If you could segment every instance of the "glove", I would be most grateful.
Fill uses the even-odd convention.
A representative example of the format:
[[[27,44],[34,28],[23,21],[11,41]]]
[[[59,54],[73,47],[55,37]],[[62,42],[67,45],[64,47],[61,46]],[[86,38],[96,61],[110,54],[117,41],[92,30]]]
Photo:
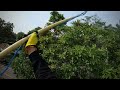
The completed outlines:
[[[38,32],[35,32],[31,34],[30,38],[29,38],[25,47],[25,53],[29,55],[33,52],[37,50],[36,44],[38,43],[38,39],[39,35],[38,37]]]
[[[31,34],[30,38],[29,38],[25,47],[25,48],[29,46],[36,46],[36,45],[38,42],[38,34],[39,33],[35,32]]]

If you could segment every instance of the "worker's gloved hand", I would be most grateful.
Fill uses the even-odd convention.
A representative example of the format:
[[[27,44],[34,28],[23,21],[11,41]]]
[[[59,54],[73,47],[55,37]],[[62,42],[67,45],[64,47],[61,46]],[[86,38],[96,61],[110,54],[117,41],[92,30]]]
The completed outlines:
[[[36,45],[38,42],[38,34],[39,33],[35,32],[31,34],[30,38],[29,38],[25,47],[25,50],[26,54],[30,55],[31,53],[37,50]]]

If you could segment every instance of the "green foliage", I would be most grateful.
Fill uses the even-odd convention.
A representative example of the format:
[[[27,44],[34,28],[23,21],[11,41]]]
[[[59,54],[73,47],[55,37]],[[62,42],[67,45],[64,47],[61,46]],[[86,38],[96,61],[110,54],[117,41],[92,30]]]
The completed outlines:
[[[19,32],[18,34],[17,32],[16,39],[17,41],[23,38],[25,34],[23,33],[25,32]]]
[[[33,70],[32,65],[28,57],[26,57],[26,56],[23,49],[19,52],[21,53],[17,56],[12,64],[12,68],[14,68],[14,72],[16,73],[18,79],[35,79],[35,78]]]
[[[100,61],[100,57],[106,58],[106,54],[101,55],[102,51],[104,54],[106,50],[102,49],[97,49],[96,46],[88,45],[90,40],[90,38],[85,35],[84,34],[91,33],[93,32],[87,32],[90,30],[87,30],[87,29],[83,31],[84,35],[83,33],[82,35],[82,30],[79,30],[79,28],[73,28],[71,29],[66,31],[69,31],[64,34],[64,35],[60,37],[58,41],[55,44],[54,42],[55,40],[51,38],[46,37],[40,38],[44,40],[39,40],[43,43],[40,44],[40,49],[41,47],[44,51],[43,57],[50,63],[51,67],[56,73],[59,78],[64,78],[68,79],[73,77],[78,78],[90,78],[88,73],[90,73],[97,77],[97,75],[98,73],[94,75],[92,70],[91,73],[89,70],[93,69],[93,70],[97,68],[95,67],[102,63],[105,64],[102,60],[99,64],[99,62],[94,61],[94,57],[95,59]],[[102,66],[99,66],[101,67],[96,69],[99,70],[102,68]],[[98,53],[98,56],[96,56],[96,53]],[[73,29],[73,32],[72,30]]]
[[[109,79],[116,78],[114,79],[119,78],[119,74],[117,73],[120,73],[118,66],[120,65],[119,63],[120,59],[120,47],[119,43],[120,39],[119,38],[120,34],[117,33],[117,29],[113,27],[108,29],[104,28],[105,24],[98,23],[101,25],[96,26],[95,27],[96,23],[92,23],[92,24],[84,22],[84,23],[79,22],[77,19],[76,24],[74,22],[74,26],[68,27],[69,26],[64,26],[63,29],[63,31],[65,31],[61,36],[56,39],[52,36],[54,36],[54,33],[50,33],[52,34],[49,36],[44,37],[40,38],[40,42],[41,42],[39,46],[40,49],[43,49],[43,56],[49,63],[49,64],[51,68],[56,74],[58,78],[69,79],[73,78],[88,79],[98,78],[102,79],[109,78]],[[101,21],[100,20],[98,21],[96,20],[97,23]]]
[[[13,27],[14,27],[13,23],[7,22],[6,22],[0,18],[0,43],[10,43],[10,44],[15,42],[16,40],[16,35],[13,31]]]
[[[41,29],[41,27],[38,27],[28,32],[28,35],[32,33]]]
[[[61,15],[60,13],[56,11],[52,11],[50,14],[50,17],[49,22],[47,22],[46,26],[50,25],[61,20],[65,19],[65,18],[62,13]],[[60,27],[64,27],[62,26],[66,25],[66,23],[64,23],[60,25],[53,28],[55,33],[59,30],[56,30]]]
[[[49,14],[51,14],[51,16],[49,20],[49,22],[53,22],[54,23],[61,20],[65,19],[63,15],[64,14],[59,14],[59,12],[55,11],[53,11]]]

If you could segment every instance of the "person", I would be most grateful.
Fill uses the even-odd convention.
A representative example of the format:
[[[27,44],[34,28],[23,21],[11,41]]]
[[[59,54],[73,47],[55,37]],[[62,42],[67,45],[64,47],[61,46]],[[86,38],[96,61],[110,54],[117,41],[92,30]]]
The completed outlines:
[[[56,76],[55,75],[48,66],[48,63],[42,58],[41,54],[38,53],[42,53],[37,49],[37,46],[36,46],[38,42],[38,34],[39,33],[35,32],[33,33],[32,33],[26,44],[25,49],[26,54],[28,55],[30,60],[32,63],[33,68],[35,75],[36,79],[56,79]]]

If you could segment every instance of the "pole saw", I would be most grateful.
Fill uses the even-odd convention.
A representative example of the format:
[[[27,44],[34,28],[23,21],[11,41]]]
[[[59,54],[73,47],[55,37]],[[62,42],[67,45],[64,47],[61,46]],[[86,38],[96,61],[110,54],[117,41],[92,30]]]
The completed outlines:
[[[7,48],[0,52],[0,59],[6,56],[12,52],[12,51],[16,49],[23,44],[28,40],[31,34],[23,38],[11,45]],[[70,18],[62,20],[48,26],[43,29],[38,30],[38,34],[41,36],[43,36],[51,29],[61,24],[66,23],[69,21],[74,19],[80,16],[82,16],[86,14],[87,12],[88,11],[84,11],[84,12],[80,14]]]

